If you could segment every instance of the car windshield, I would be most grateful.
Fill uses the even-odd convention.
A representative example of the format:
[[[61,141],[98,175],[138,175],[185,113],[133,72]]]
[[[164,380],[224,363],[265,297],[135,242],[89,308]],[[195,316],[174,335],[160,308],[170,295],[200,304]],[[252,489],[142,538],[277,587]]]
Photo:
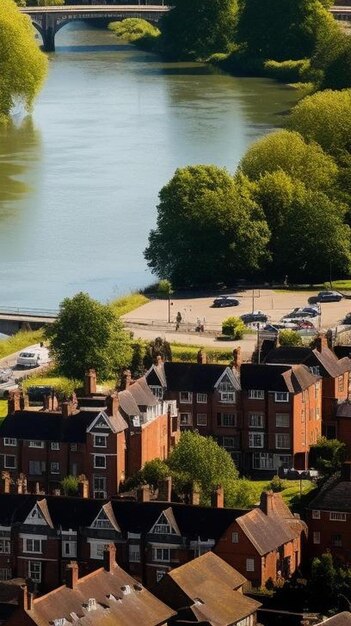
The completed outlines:
[[[20,353],[20,357],[27,358],[32,358],[36,355],[34,353],[22,352],[24,353]]]

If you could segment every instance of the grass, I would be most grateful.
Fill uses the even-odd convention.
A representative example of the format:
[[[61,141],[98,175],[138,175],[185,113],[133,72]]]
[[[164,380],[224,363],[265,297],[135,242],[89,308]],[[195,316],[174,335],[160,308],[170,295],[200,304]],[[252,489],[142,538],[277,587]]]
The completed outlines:
[[[300,494],[300,480],[284,480],[284,484],[286,487],[280,492],[286,504],[289,505],[297,498],[299,498]],[[250,492],[252,488],[252,497],[254,501],[253,504],[258,502],[260,498],[262,491],[269,489],[270,485],[270,481],[250,481]],[[310,481],[303,479],[301,492],[302,496],[306,495],[314,489],[316,488],[316,485]]]
[[[351,290],[351,280],[339,280],[335,281],[332,281],[332,286],[333,290]],[[329,290],[330,288],[330,282],[326,282],[323,287]]]
[[[0,400],[0,424],[7,415],[8,409],[8,405],[7,400]]]
[[[42,376],[33,376],[28,378],[22,382],[22,386],[25,391],[32,386],[49,386],[54,387],[55,391],[60,395],[64,395],[67,397],[69,397],[77,387],[81,387],[82,383],[79,381],[56,375],[50,376],[49,377],[47,373]]]
[[[197,354],[200,349],[203,349],[207,356],[209,362],[227,364],[233,359],[233,354],[232,350],[219,350],[215,348],[205,348],[199,344],[196,345],[192,344],[190,345],[178,343],[171,343],[172,357],[175,362],[197,362]]]
[[[39,330],[35,331],[21,331],[5,340],[0,341],[0,359],[8,356],[19,351],[28,346],[38,343],[43,340],[44,336],[43,330]]]
[[[126,296],[121,297],[114,300],[110,303],[115,312],[119,316],[124,315],[136,309],[149,302],[149,299],[145,295],[138,293],[133,293]]]
[[[334,290],[351,290],[351,279],[344,279],[340,280],[332,280],[331,285],[329,280],[323,283],[310,285],[303,284],[299,285],[292,285],[288,287],[281,288],[277,287],[273,290],[278,293],[290,293],[293,291],[307,291]]]

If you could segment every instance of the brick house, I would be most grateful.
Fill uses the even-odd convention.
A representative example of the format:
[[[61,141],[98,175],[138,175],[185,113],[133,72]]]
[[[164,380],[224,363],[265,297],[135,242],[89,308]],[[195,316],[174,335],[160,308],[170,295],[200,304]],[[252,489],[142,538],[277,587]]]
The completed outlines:
[[[257,622],[257,610],[261,605],[254,600],[243,595],[242,590],[247,581],[241,574],[213,553],[209,552],[184,565],[177,568],[166,574],[153,590],[154,594],[160,599],[167,602],[170,607],[177,611],[177,615],[170,620],[170,625],[179,626],[186,624],[206,624],[216,626],[255,626]]]
[[[342,434],[339,432],[337,414],[339,405],[348,399],[349,395],[350,376],[351,368],[351,359],[347,356],[340,358],[328,347],[326,336],[319,336],[315,342],[316,347],[314,349],[306,347],[279,347],[274,349],[269,352],[265,359],[265,363],[291,365],[304,364],[310,369],[312,373],[321,377],[322,393],[322,433],[329,438],[341,438]]]
[[[306,519],[309,531],[308,546],[308,551],[311,558],[319,556],[329,550],[337,560],[351,565],[351,462],[345,462],[342,468],[341,475],[330,478],[320,490],[316,497],[308,504],[306,511]]]
[[[118,493],[121,484],[129,474],[139,470],[145,462],[158,456],[165,459],[177,439],[178,425],[175,408],[157,400],[143,380],[138,381],[119,393],[115,392],[109,395],[96,393],[96,372],[90,371],[86,377],[85,393],[59,406],[56,398],[45,398],[43,406],[29,406],[27,398],[15,392],[9,400],[9,414],[0,427],[0,469],[9,473],[14,482],[21,475],[25,476],[25,490],[51,493],[60,488],[60,483],[66,475],[83,476],[87,477],[91,497],[106,498]]]
[[[254,587],[264,586],[269,579],[276,583],[278,579],[287,579],[297,570],[301,562],[301,544],[306,531],[306,525],[293,515],[279,494],[271,492],[262,492],[260,506],[236,518],[218,542],[214,552],[248,578]]]
[[[19,599],[19,607],[5,623],[6,626],[65,626],[73,623],[79,626],[128,626],[163,626],[167,626],[170,618],[174,615],[174,611],[154,596],[116,564],[114,546],[109,546],[104,555],[104,566],[85,576],[80,578],[77,563],[73,562],[68,565],[65,574],[65,584],[55,589],[46,595],[36,598],[28,590],[25,585],[21,590],[21,595]]]

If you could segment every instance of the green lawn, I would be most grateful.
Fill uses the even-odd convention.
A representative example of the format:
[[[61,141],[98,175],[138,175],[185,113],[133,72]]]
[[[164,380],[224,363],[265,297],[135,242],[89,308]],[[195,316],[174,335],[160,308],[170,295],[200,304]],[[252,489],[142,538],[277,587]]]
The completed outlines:
[[[203,348],[208,358],[209,362],[224,364],[228,364],[233,358],[233,350],[221,350],[214,348],[205,348],[199,344],[196,345],[192,344],[190,345],[178,343],[171,343],[172,357],[175,362],[197,362],[197,354],[200,349]]]
[[[0,422],[7,416],[8,408],[8,404],[6,400],[0,400]]]
[[[111,301],[111,305],[118,316],[121,316],[130,312],[149,302],[149,299],[145,295],[138,293],[133,293],[126,296],[121,297]]]
[[[44,336],[43,334],[43,330],[38,330],[36,331],[21,331],[5,340],[0,340],[0,359],[8,356],[19,351],[28,346],[38,343],[43,340]]]
[[[280,492],[286,504],[290,505],[293,500],[300,495],[300,481],[296,480],[288,481],[284,480],[284,489]],[[257,502],[259,501],[262,491],[270,487],[270,481],[250,481],[250,490],[252,489],[253,498]],[[302,480],[302,487],[301,492],[302,496],[306,495],[314,489],[316,488],[316,485],[310,481],[306,480]]]

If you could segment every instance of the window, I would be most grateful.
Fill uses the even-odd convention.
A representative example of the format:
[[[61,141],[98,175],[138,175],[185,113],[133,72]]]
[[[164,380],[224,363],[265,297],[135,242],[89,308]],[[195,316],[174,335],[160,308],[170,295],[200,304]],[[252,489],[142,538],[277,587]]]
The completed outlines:
[[[129,562],[133,562],[136,563],[140,562],[140,546],[138,545],[129,545]]]
[[[207,426],[207,414],[205,413],[198,413],[197,416],[197,426]]]
[[[11,447],[17,446],[17,439],[15,438],[6,438],[5,436],[4,441],[4,446],[13,446]]]
[[[274,394],[275,400],[275,402],[279,403],[282,402],[289,402],[289,393],[287,392],[277,392]]]
[[[205,393],[197,393],[197,403],[207,403],[207,394]]]
[[[10,554],[11,552],[11,544],[10,539],[6,539],[2,538],[0,540],[0,553],[3,554]]]
[[[246,571],[249,572],[254,572],[255,570],[255,563],[254,559],[249,558],[247,559],[246,560]]]
[[[44,448],[44,441],[34,440],[33,441],[29,441],[29,447],[32,448]]]
[[[163,390],[161,386],[151,385],[150,384],[150,389],[157,399],[162,400],[163,398]]]
[[[62,543],[62,557],[67,558],[74,557],[74,559],[77,555],[77,543],[76,541],[68,540],[63,540]]]
[[[94,455],[94,468],[102,469],[106,469],[106,456],[104,455]]]
[[[60,450],[60,446],[59,442],[51,442],[50,446],[51,450]]]
[[[343,392],[344,390],[344,376],[342,375],[338,377],[338,390],[339,392]]]
[[[312,510],[312,519],[320,519],[320,510]]]
[[[275,437],[276,448],[281,449],[290,449],[290,434],[288,433],[285,433],[281,434],[276,434]]]
[[[317,376],[321,375],[320,374],[320,366],[311,366],[310,369],[311,373]]]
[[[248,391],[248,398],[250,399],[263,400],[264,398],[264,390],[263,390],[252,389]]]
[[[170,560],[170,549],[168,548],[160,548],[154,547],[152,551],[152,557],[153,561],[164,561],[169,562]]]
[[[94,435],[94,447],[107,447],[107,435]]]
[[[241,446],[239,445],[240,441],[239,436],[235,436],[231,437],[223,437],[222,444],[224,448],[229,449],[237,449]]]
[[[182,391],[180,393],[180,403],[192,403],[192,392]]]
[[[238,532],[232,532],[232,543],[238,543],[239,541],[239,537]]]
[[[60,464],[57,462],[51,462],[50,467],[50,473],[53,474],[59,474],[60,472]]]
[[[346,513],[336,512],[330,512],[329,516],[329,520],[332,521],[346,521]]]
[[[249,447],[252,448],[263,448],[264,446],[264,433],[261,433],[249,432]]]
[[[220,402],[225,403],[235,404],[236,400],[236,396],[235,392],[220,392]]]
[[[249,416],[249,427],[258,428],[263,428],[264,426],[264,415],[262,414],[254,413],[250,413]]]
[[[32,475],[42,475],[46,470],[46,462],[44,461],[29,461],[29,474]]]
[[[16,469],[17,464],[16,461],[16,457],[11,455],[4,455],[4,468],[7,469]]]
[[[164,576],[166,573],[166,571],[164,570],[156,570],[156,582],[160,582],[160,581]]]
[[[320,532],[318,531],[314,531],[313,534],[313,544],[320,544]]]
[[[287,413],[277,413],[276,416],[276,427],[281,428],[286,428],[290,427],[290,415]]]
[[[72,452],[76,452],[78,448],[78,447],[77,443],[71,443],[70,446],[70,451]]]
[[[107,495],[106,490],[106,479],[107,478],[103,477],[94,476],[93,479],[93,490],[94,498],[106,498]]]
[[[104,551],[108,549],[108,544],[100,542],[94,542],[90,543],[90,558],[94,559],[101,560],[103,559]]]
[[[218,391],[221,392],[231,392],[235,391],[232,383],[228,380],[227,381],[223,380],[218,386]]]
[[[331,536],[331,540],[332,546],[337,547],[342,547],[342,536],[339,534],[334,534]]]
[[[320,407],[316,407],[316,419],[319,420],[320,418]]]
[[[28,564],[28,576],[33,582],[40,583],[41,581],[41,562],[37,561],[29,561]]]
[[[31,539],[27,538],[23,540],[23,551],[26,552],[42,554],[42,540],[40,539]]]
[[[12,570],[9,568],[0,568],[0,581],[4,581],[9,580],[12,578]]]
[[[257,469],[270,470],[274,468],[273,458],[273,454],[271,453],[254,453],[253,456],[253,469]]]
[[[190,413],[180,413],[180,425],[183,426],[192,426],[192,417]]]
[[[230,413],[218,413],[217,416],[217,425],[223,427],[233,427],[237,425],[237,418],[236,414]]]

